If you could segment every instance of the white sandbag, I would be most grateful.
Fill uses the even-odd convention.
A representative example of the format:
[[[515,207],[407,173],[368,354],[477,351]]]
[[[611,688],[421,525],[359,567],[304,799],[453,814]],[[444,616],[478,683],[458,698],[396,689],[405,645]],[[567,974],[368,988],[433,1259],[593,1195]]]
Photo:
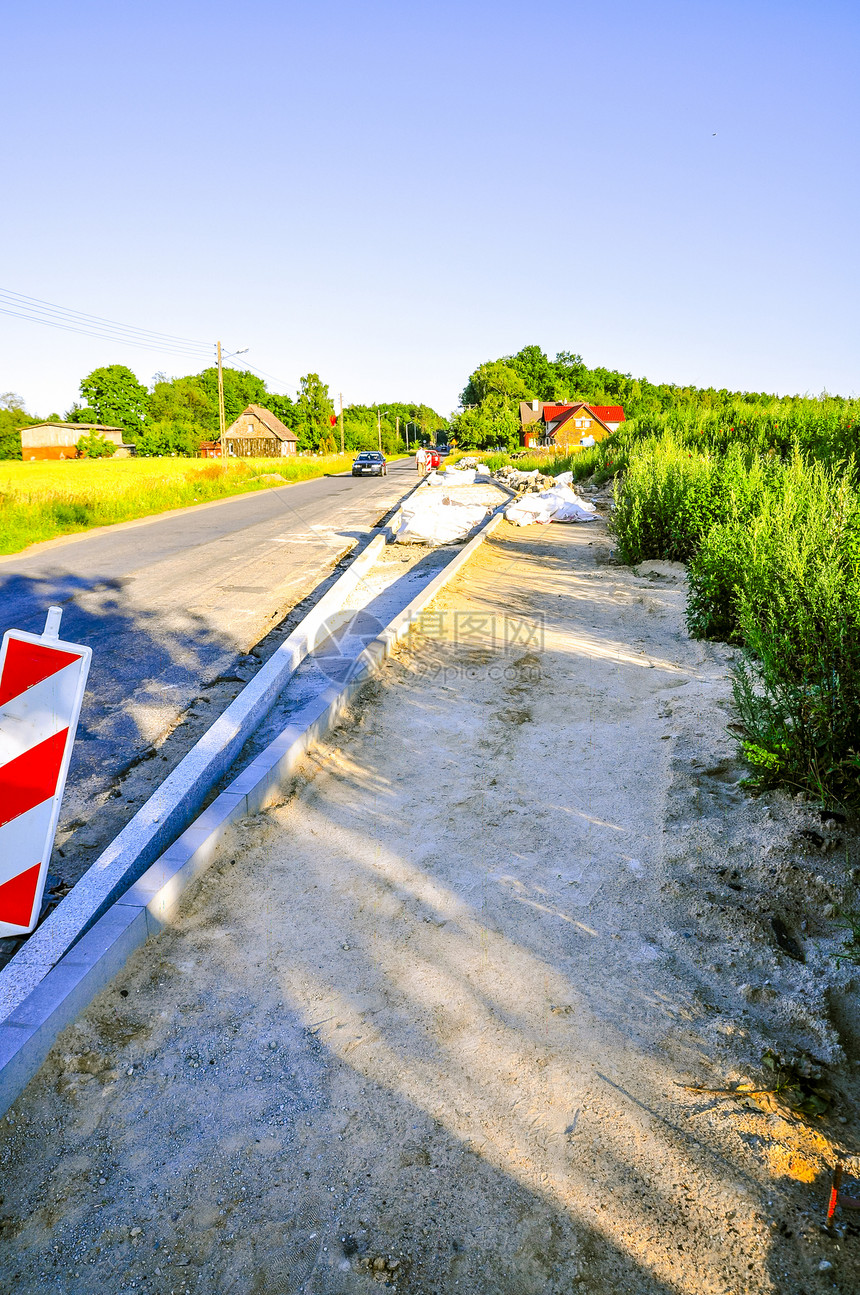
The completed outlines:
[[[565,485],[572,485],[573,477],[572,471],[566,471],[556,476],[554,480],[556,484]]]
[[[581,439],[580,446],[584,448],[590,448],[596,445],[595,439],[591,434]]]
[[[446,485],[452,486],[459,485],[469,485],[474,483],[475,477],[475,469],[468,469],[464,470],[454,467],[445,468],[444,476]]]
[[[579,499],[575,501],[564,501],[553,514],[550,520],[554,522],[587,522],[595,520],[597,516],[597,510],[587,501]]]
[[[545,491],[524,496],[510,505],[505,514],[505,519],[517,525],[545,524],[551,521],[567,522],[596,520],[597,511],[594,505],[580,498],[569,485],[561,484]]]
[[[424,543],[432,546],[454,543],[464,540],[486,516],[489,510],[484,504],[464,503],[434,492],[418,491],[402,506],[400,523],[394,541],[401,543]]]
[[[551,520],[556,504],[545,499],[538,494],[526,495],[510,505],[505,512],[505,519],[514,525],[523,526],[537,523],[546,524]]]

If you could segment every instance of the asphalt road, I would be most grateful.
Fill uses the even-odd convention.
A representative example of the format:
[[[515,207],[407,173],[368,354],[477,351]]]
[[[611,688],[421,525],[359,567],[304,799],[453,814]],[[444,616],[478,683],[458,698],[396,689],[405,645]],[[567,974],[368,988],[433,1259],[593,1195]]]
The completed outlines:
[[[311,592],[349,548],[369,531],[417,480],[412,459],[392,464],[387,478],[329,477],[185,509],[36,547],[27,553],[0,559],[0,633],[12,627],[41,633],[48,605],[63,607],[62,638],[92,646],[93,663],[70,774],[65,817],[101,796],[118,775],[163,741],[189,706],[219,678],[253,672],[257,662],[241,660],[292,608]],[[218,706],[208,706],[210,720]]]

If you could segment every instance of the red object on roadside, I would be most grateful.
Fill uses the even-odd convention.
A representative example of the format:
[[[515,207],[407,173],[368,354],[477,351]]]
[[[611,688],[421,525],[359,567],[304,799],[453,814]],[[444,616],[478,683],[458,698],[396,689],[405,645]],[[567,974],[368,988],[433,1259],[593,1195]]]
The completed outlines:
[[[431,447],[426,450],[426,464],[429,469],[434,470],[439,468],[441,464],[441,456],[435,448]]]
[[[843,1165],[837,1161],[833,1171],[826,1221],[827,1225],[831,1224],[833,1217],[838,1206],[854,1210],[860,1210],[860,1199],[845,1194],[840,1192],[843,1173]]]
[[[337,416],[333,414],[330,417],[330,424],[333,428],[337,423]]]
[[[0,937],[29,933],[37,922],[91,656],[91,648],[61,641],[58,636],[61,610],[51,607],[43,635],[7,630],[0,651]]]

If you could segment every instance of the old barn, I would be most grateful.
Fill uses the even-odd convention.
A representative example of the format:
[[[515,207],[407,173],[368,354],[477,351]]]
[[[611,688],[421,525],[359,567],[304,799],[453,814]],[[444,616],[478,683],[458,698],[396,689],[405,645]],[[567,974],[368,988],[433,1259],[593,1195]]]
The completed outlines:
[[[247,457],[279,457],[297,453],[297,437],[272,412],[254,404],[249,404],[240,416],[230,425],[225,434],[225,448],[228,456]]]

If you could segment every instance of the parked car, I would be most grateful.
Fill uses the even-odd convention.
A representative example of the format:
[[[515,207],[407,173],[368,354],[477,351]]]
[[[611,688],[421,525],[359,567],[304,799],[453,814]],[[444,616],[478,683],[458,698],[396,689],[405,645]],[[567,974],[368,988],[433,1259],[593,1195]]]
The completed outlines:
[[[387,464],[384,456],[380,451],[360,452],[354,460],[352,467],[352,476],[372,475],[387,476]]]

